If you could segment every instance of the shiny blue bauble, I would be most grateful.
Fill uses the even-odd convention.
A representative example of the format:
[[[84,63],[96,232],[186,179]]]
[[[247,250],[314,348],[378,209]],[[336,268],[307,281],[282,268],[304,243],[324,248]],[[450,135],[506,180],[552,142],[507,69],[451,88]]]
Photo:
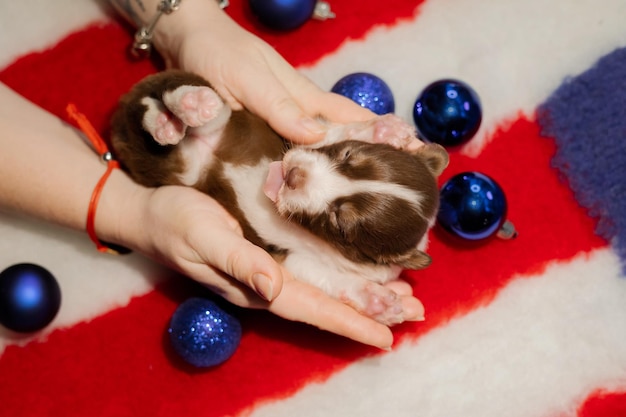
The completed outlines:
[[[360,105],[379,115],[382,115],[395,112],[395,104],[393,95],[391,90],[383,80],[375,75],[363,72],[348,74],[342,78],[332,87],[331,91],[349,98]]]
[[[44,328],[54,319],[60,309],[61,299],[61,292],[58,282],[49,271],[38,265],[27,263],[20,263],[9,267],[0,273],[0,324],[16,332],[25,333],[35,332]]]
[[[438,224],[453,235],[467,240],[476,241],[485,239],[497,234],[506,220],[507,204],[505,196],[500,186],[491,178],[481,173],[475,172],[465,172],[456,175],[443,184],[440,191],[440,207],[437,218]]]
[[[275,30],[286,31],[294,29],[302,25],[311,18],[314,12],[317,0],[249,0],[249,4],[252,12],[263,25]]]
[[[414,105],[413,116],[420,137],[427,141],[437,143],[443,146],[453,146],[462,144],[472,138],[478,130],[482,119],[482,112],[479,97],[471,87],[461,81],[449,79],[444,79],[433,83],[427,86],[418,97]]]
[[[183,302],[177,309],[171,319],[168,331],[173,348],[187,363],[197,367],[211,367],[221,364],[231,357],[239,345],[242,333],[241,325],[235,317],[227,313],[211,300],[193,297]]]

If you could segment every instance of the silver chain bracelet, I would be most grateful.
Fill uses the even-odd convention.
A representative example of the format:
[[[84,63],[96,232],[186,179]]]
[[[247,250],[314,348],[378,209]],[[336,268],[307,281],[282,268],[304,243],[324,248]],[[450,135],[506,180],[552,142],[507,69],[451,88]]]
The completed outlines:
[[[161,16],[164,14],[170,14],[178,9],[182,0],[162,0],[157,7],[157,12],[147,25],[140,27],[136,32],[131,50],[132,55],[137,58],[145,58],[150,55],[152,48],[152,38],[154,29]],[[229,4],[229,0],[217,0],[220,7],[222,9],[226,8]]]

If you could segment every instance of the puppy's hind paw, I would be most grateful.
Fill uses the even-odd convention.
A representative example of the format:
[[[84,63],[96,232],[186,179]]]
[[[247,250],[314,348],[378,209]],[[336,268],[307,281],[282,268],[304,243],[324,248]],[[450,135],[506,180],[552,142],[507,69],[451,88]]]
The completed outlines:
[[[147,110],[144,115],[142,122],[143,127],[154,139],[158,143],[162,145],[176,145],[181,141],[185,134],[186,126],[177,118],[166,109],[162,102],[152,98],[147,97],[142,100],[143,104],[147,106]]]
[[[172,91],[166,92],[163,96],[163,101],[166,107],[182,121],[186,125],[192,127],[199,127],[204,125],[216,117],[224,107],[224,103],[214,90],[206,86],[194,86],[184,85]]]

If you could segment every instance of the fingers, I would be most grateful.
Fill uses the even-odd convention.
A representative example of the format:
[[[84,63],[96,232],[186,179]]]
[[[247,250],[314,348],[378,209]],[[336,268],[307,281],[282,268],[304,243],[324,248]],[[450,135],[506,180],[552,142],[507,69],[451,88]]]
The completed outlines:
[[[331,121],[337,123],[348,123],[372,119],[375,115],[372,111],[359,105],[353,101],[341,95],[325,91],[303,74],[293,69],[293,67],[279,55],[275,55],[268,60],[270,68],[276,77],[290,94],[292,99],[307,114],[312,117],[322,116]]]
[[[271,127],[282,136],[291,141],[299,143],[313,143],[322,139],[326,131],[325,125],[306,113],[291,96],[282,83],[271,74],[261,81],[256,88],[246,90],[245,96],[240,100],[247,104],[249,110],[266,120]]]
[[[304,77],[299,75],[295,86],[288,86],[284,93],[297,92],[297,94],[283,96],[284,103],[293,108],[301,118],[296,121],[296,119],[290,119],[292,112],[277,112],[273,114],[274,119],[270,121],[270,125],[281,134],[280,129],[296,128],[301,130],[303,126],[306,131],[296,136],[284,136],[294,142],[304,144],[309,144],[321,140],[327,129],[327,123],[321,125],[316,119],[320,117],[333,123],[350,123],[372,119],[376,115],[368,109],[362,107],[346,97],[337,94],[324,91]],[[307,134],[307,130],[314,133],[313,135]]]
[[[319,115],[335,123],[345,123],[370,119],[375,116],[372,112],[358,105],[351,100],[339,95],[323,91],[307,78],[297,72],[280,57],[273,56],[269,63],[271,71],[255,73],[254,84],[243,88],[239,91],[221,92],[229,103],[228,97],[235,97],[251,111],[267,121],[270,126],[282,136],[291,141],[298,143],[308,144],[316,142],[322,139],[327,129],[327,125],[318,121]]]
[[[400,279],[396,279],[385,284],[384,286],[392,290],[397,294],[401,296],[412,295],[412,288],[410,284],[404,280]]]
[[[192,264],[207,266],[219,270],[255,291],[262,298],[268,301],[272,300],[281,292],[283,283],[282,269],[267,252],[244,238],[239,223],[219,205],[213,200],[202,194],[193,194],[198,198],[202,208],[199,212],[191,212],[188,219],[193,219],[189,228],[195,232],[187,237],[189,246],[193,251]],[[210,230],[214,236],[219,236],[219,240],[212,239],[204,233],[197,233],[202,230]],[[203,224],[207,225],[204,229],[198,226]],[[200,277],[195,277],[201,281],[208,283]],[[221,279],[223,283],[230,279]]]
[[[210,263],[237,280],[245,284],[252,289],[262,298],[268,301],[272,301],[282,290],[283,280],[281,270],[275,262],[272,257],[260,248],[237,236],[231,243],[228,239],[220,239],[219,249],[215,251],[217,256]]]
[[[328,296],[320,290],[307,284],[291,279],[287,279],[281,293],[269,306],[269,311],[286,319],[307,323],[327,331],[349,338],[358,342],[384,349],[389,349],[393,342],[393,335],[388,327],[362,315],[350,307]]]
[[[425,312],[423,304],[416,298],[412,296],[402,296],[401,298],[403,310],[403,316],[405,321],[425,321]]]
[[[311,95],[317,99],[308,103],[310,107],[310,111],[314,112],[323,116],[332,122],[346,124],[356,122],[366,121],[376,117],[375,113],[368,109],[359,105],[350,99],[338,94],[320,90],[316,88],[318,90],[316,95]],[[306,106],[307,104],[302,104]]]

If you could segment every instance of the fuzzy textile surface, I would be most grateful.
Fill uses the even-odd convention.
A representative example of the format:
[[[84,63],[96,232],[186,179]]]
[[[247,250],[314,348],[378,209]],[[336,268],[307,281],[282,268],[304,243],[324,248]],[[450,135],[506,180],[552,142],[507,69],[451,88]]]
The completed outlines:
[[[48,328],[26,337],[0,328],[0,416],[119,416],[392,417],[615,417],[626,416],[626,159],[626,41],[624,0],[486,1],[482,0],[366,0],[330,0],[337,19],[309,22],[294,32],[274,33],[256,24],[245,0],[233,0],[226,12],[245,27],[257,33],[325,90],[349,72],[368,71],[386,80],[396,99],[396,114],[411,121],[412,105],[420,90],[436,79],[457,78],[470,84],[481,98],[484,119],[478,134],[465,146],[450,150],[451,161],[440,182],[464,171],[478,171],[493,177],[503,188],[509,205],[508,216],[519,232],[517,240],[493,240],[480,245],[458,244],[435,227],[428,252],[435,262],[428,269],[403,273],[426,308],[426,322],[400,324],[394,329],[395,343],[391,352],[381,352],[301,324],[284,321],[267,313],[221,304],[241,321],[244,336],[233,357],[218,368],[195,369],[174,355],[165,329],[178,304],[192,296],[214,297],[205,289],[135,254],[119,257],[98,253],[84,234],[0,211],[0,270],[20,261],[44,265],[58,278],[63,296],[61,311]],[[64,120],[66,103],[74,102],[106,138],[109,118],[120,96],[144,76],[162,69],[159,60],[134,62],[125,55],[133,33],[100,2],[26,0],[1,4],[0,81]]]
[[[626,152],[626,119],[622,116],[626,105],[626,54],[626,49],[620,49],[600,60],[598,64],[583,74],[563,84],[538,111],[539,119],[544,128],[543,133],[556,139],[558,151],[552,163],[565,173],[579,202],[588,209],[590,214],[599,218],[597,232],[611,241],[622,259],[626,259]],[[602,170],[595,169],[599,166],[605,166]],[[626,272],[626,262],[623,266]]]

